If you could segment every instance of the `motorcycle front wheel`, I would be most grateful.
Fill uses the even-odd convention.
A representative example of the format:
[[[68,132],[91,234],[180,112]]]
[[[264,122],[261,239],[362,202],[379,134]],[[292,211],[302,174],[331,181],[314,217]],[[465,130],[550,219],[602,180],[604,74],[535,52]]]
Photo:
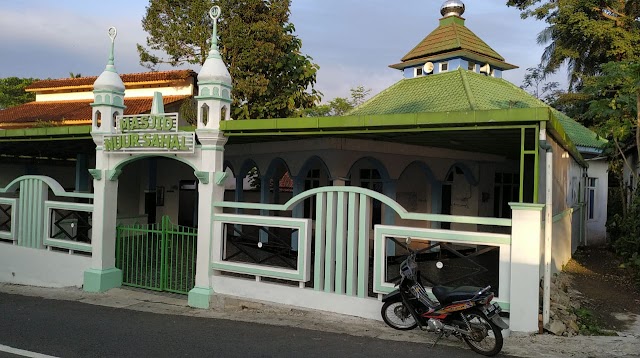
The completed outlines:
[[[382,307],[381,312],[382,317],[385,323],[391,327],[398,330],[411,330],[417,327],[417,323],[415,319],[407,307],[405,307],[402,301],[391,301],[389,302],[385,302]]]
[[[475,352],[486,356],[492,356],[496,355],[501,351],[503,344],[503,338],[501,329],[492,322],[486,318],[484,314],[476,310],[471,310],[462,313],[469,324],[471,330],[470,335],[463,335],[463,338],[466,344]],[[459,328],[466,330],[470,328],[463,326]]]

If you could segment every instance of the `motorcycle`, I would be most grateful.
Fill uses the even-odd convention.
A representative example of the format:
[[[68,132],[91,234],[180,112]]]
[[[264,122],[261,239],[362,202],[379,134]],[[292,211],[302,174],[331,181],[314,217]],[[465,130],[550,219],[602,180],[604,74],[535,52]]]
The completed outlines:
[[[455,287],[435,286],[430,288],[437,301],[430,298],[421,282],[416,261],[416,251],[409,248],[410,239],[407,239],[407,248],[409,255],[400,265],[400,273],[401,277],[396,290],[386,295],[381,299],[384,303],[381,310],[381,314],[385,323],[394,329],[403,330],[410,330],[419,327],[423,330],[439,334],[433,346],[443,337],[455,336],[463,340],[473,351],[486,356],[495,356],[501,351],[503,344],[502,330],[509,327],[499,315],[501,308],[497,303],[490,303],[495,295],[490,291],[491,285],[484,288],[468,286]],[[437,265],[440,269],[443,265],[438,261]]]

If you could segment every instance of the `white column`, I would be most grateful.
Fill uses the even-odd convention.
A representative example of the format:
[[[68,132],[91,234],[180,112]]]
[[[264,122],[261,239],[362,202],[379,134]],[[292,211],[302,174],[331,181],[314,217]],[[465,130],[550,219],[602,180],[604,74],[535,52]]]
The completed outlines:
[[[223,210],[213,208],[213,201],[224,201],[224,182],[219,185],[216,181],[217,177],[223,175],[224,145],[227,140],[219,130],[196,130],[197,136],[202,145],[201,154],[201,168],[195,173],[200,181],[198,188],[198,235],[195,286],[188,294],[188,304],[194,308],[210,308],[210,300],[214,290],[211,283],[211,265],[212,257],[221,257],[222,237],[221,227],[212,225],[214,215]]]
[[[94,208],[92,216],[92,255],[91,268],[84,273],[84,281],[83,290],[90,292],[103,292],[112,288],[122,286],[122,272],[115,267],[116,225],[118,188],[117,172],[105,169],[108,160],[102,151],[96,151],[96,168],[91,171],[94,178],[93,184],[94,188]]]
[[[512,209],[511,269],[511,277],[509,298],[510,308],[510,331],[527,333],[538,332],[540,263],[540,249],[542,230],[541,214],[544,204],[509,203]]]

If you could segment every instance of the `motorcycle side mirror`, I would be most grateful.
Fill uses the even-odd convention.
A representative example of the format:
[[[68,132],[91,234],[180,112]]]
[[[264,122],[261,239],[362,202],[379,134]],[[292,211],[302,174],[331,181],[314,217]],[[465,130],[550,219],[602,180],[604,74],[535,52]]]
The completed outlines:
[[[405,243],[408,245],[410,244],[412,240],[410,239],[412,238],[408,237],[405,239]]]

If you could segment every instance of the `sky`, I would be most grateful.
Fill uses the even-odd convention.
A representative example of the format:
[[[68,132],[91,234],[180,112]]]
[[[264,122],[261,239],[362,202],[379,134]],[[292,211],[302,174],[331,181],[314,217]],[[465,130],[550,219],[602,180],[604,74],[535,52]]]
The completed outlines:
[[[402,73],[387,66],[396,63],[426,36],[438,26],[439,10],[444,0],[292,0],[290,21],[296,26],[296,34],[303,41],[302,53],[311,56],[320,67],[315,88],[324,94],[323,101],[327,102],[336,97],[349,97],[350,89],[360,85],[370,89],[373,95],[401,79]],[[0,78],[9,77],[64,78],[71,72],[85,76],[97,76],[103,71],[108,56],[109,40],[106,30],[111,26],[117,27],[116,51],[116,67],[119,73],[147,72],[139,63],[136,43],[145,44],[146,34],[140,25],[148,0],[111,0],[107,2],[92,0],[68,0],[62,1],[40,0],[0,0],[0,74]],[[503,73],[503,78],[520,86],[526,69],[538,65],[544,47],[536,43],[536,36],[545,27],[545,23],[531,19],[521,20],[518,10],[506,6],[506,0],[463,0],[466,6],[466,26],[505,58],[506,62],[520,67]],[[558,81],[566,88],[566,74],[560,73],[551,77],[548,81]],[[193,70],[198,71],[199,66],[187,65]],[[171,67],[167,66],[158,68],[165,71]]]

